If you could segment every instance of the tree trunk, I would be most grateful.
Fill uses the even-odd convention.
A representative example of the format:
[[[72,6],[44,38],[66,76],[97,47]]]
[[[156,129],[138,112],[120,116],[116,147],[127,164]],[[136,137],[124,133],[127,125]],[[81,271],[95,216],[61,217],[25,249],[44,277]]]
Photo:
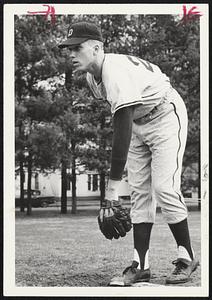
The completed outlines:
[[[24,170],[24,157],[23,152],[20,158],[20,211],[23,212],[24,212],[25,208],[24,199],[24,181],[25,177]],[[19,125],[19,136],[22,136],[23,138],[22,125],[22,121]]]
[[[199,147],[199,152],[198,167],[198,210],[201,210],[201,181],[200,183],[201,175],[201,166],[200,168],[201,164],[200,149],[200,144]]]
[[[102,203],[105,197],[105,172],[101,172],[100,177],[100,205],[102,205]]]
[[[23,212],[24,212],[25,207],[24,202],[24,177],[25,177],[23,165],[23,160],[21,157],[20,164],[20,211]]]
[[[67,212],[67,168],[66,163],[63,159],[62,164],[62,168],[61,177],[62,181],[61,188],[62,188],[61,193],[61,214],[66,214]]]
[[[74,214],[78,213],[77,212],[77,206],[76,189],[76,167],[75,150],[75,144],[76,143],[72,142],[72,209],[71,213]]]
[[[139,35],[137,37],[137,42],[139,47],[139,51],[138,56],[141,57],[142,57],[143,49],[142,50],[141,37],[141,33],[139,33]],[[140,30],[142,22],[144,17],[140,15],[139,15],[137,19],[137,24]]]
[[[27,192],[27,215],[31,215],[32,210],[31,201],[31,189],[32,173],[32,159],[31,154],[29,154],[28,159],[28,175]]]

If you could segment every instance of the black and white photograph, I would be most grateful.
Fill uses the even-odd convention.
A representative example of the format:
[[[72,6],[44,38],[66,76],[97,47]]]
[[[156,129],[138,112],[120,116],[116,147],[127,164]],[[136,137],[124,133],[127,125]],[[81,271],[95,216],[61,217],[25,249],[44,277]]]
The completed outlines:
[[[4,296],[133,296],[142,297],[209,296],[209,260],[208,129],[209,76],[208,71],[208,4],[202,4],[59,4],[53,3],[49,4],[4,4],[4,217]]]

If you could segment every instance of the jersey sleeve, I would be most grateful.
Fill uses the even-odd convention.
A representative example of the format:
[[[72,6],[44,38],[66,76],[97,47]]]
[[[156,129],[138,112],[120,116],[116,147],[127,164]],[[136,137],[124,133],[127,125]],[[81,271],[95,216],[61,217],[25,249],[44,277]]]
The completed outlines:
[[[130,77],[130,73],[125,71],[125,69],[120,67],[115,69],[113,68],[109,70],[108,68],[105,68],[103,76],[103,80],[106,90],[107,95],[107,99],[111,105],[111,111],[114,115],[116,111],[124,107],[135,105],[141,103],[141,96],[139,91],[132,77]]]
[[[124,169],[127,159],[132,132],[133,112],[133,108],[131,107],[126,107],[121,109],[116,112],[113,118],[113,132],[112,147],[111,160],[110,179],[115,180],[121,180]]]

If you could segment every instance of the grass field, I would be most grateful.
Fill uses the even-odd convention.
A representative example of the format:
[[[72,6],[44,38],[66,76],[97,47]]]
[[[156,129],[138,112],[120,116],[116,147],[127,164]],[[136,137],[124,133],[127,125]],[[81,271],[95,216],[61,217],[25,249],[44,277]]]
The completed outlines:
[[[33,209],[33,216],[27,217],[25,213],[16,212],[16,286],[59,287],[63,286],[70,287],[89,287],[106,286],[112,276],[120,275],[124,268],[131,263],[133,252],[132,230],[125,236],[127,237],[112,241],[106,240],[99,230],[97,222],[97,211],[81,211],[76,215],[61,215],[57,209]],[[167,273],[173,269],[171,262],[175,259],[177,254],[175,242],[167,226],[163,221],[161,213],[158,213],[156,221],[152,233],[149,258],[152,274],[151,283],[164,284]],[[193,247],[198,258],[201,259],[200,246],[200,212],[194,211],[189,213],[189,223]],[[192,280],[185,284],[179,286],[201,286],[200,270],[200,266],[192,276]]]

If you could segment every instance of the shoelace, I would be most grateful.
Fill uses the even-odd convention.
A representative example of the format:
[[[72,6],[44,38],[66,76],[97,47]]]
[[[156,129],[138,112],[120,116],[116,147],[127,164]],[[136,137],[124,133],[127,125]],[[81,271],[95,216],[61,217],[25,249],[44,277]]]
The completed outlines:
[[[138,262],[134,261],[133,261],[131,265],[126,268],[123,272],[123,274],[126,274],[129,270],[133,273],[135,274],[137,270],[138,264],[139,266]]]
[[[187,268],[187,265],[181,261],[178,261],[176,260],[171,263],[174,264],[176,267],[173,273],[176,274],[180,274],[183,270]]]
[[[136,268],[132,266],[130,266],[126,268],[123,272],[123,274],[126,274],[129,270],[133,273],[136,273]]]

